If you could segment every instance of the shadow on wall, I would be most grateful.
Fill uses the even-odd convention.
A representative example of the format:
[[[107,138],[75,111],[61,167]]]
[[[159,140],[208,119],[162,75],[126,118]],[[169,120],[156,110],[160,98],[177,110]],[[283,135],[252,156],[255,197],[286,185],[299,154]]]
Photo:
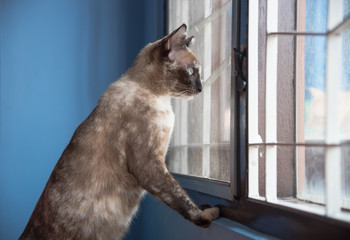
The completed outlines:
[[[19,0],[0,0],[0,240],[17,239],[23,230],[46,183],[53,168],[76,128],[88,115],[97,103],[99,97],[110,83],[119,78],[130,65],[141,48],[146,44],[162,36],[163,32],[163,0],[149,0],[145,1],[81,0],[48,0],[23,1]]]

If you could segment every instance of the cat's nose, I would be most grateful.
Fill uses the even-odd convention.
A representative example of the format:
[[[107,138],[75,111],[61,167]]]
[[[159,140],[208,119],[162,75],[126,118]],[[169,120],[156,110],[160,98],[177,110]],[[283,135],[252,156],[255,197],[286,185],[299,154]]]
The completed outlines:
[[[198,92],[201,92],[202,90],[202,85],[200,80],[198,81],[196,81],[196,85]]]
[[[202,85],[200,83],[197,87],[198,91],[201,92],[202,90]]]

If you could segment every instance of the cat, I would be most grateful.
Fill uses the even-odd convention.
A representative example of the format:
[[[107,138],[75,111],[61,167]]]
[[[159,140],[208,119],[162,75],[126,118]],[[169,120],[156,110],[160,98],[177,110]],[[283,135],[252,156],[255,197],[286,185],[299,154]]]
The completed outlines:
[[[174,115],[171,105],[171,97],[192,98],[201,92],[200,65],[194,54],[189,48],[192,38],[186,38],[187,26],[183,24],[169,35],[144,47],[138,55],[132,65],[122,77],[110,85],[100,98],[97,106],[82,124],[76,129],[71,140],[56,165],[20,239],[121,239],[127,231],[131,220],[137,211],[141,199],[146,190],[190,221],[201,227],[208,227],[213,219],[219,217],[219,208],[208,205],[199,208],[190,198],[168,171],[165,164],[165,157],[174,122]]]

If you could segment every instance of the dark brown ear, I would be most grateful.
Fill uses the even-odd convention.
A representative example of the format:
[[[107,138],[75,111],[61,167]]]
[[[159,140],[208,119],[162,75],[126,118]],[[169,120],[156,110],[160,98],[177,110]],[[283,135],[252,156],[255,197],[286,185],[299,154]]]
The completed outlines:
[[[193,43],[195,39],[194,40],[194,36],[192,36],[184,40],[184,44],[188,47],[191,46],[189,45]]]
[[[186,24],[182,24],[179,28],[175,30],[166,37],[164,39],[165,43],[165,47],[167,51],[169,51],[173,50],[178,47],[182,47],[184,43],[184,41],[186,37],[187,28]]]

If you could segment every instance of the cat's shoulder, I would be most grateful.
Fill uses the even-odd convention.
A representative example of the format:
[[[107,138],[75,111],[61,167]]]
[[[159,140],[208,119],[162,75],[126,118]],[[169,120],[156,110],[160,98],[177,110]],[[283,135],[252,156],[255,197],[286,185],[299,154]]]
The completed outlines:
[[[118,87],[123,88],[123,93],[120,94],[125,97],[122,98],[129,104],[133,101],[133,107],[138,109],[137,113],[138,112],[142,112],[144,114],[143,117],[154,123],[163,127],[173,127],[175,117],[174,114],[171,103],[171,97],[167,95],[156,95],[150,91],[146,88],[144,88],[136,82],[124,80],[115,85],[121,85]]]
[[[117,81],[112,84],[110,88],[114,91],[114,94],[123,100],[128,101],[132,100],[136,101],[139,105],[147,105],[151,106],[155,110],[164,111],[171,110],[171,97],[166,95],[158,96],[154,94],[149,90],[138,83],[133,81],[131,81],[126,78],[122,78],[122,79]]]

